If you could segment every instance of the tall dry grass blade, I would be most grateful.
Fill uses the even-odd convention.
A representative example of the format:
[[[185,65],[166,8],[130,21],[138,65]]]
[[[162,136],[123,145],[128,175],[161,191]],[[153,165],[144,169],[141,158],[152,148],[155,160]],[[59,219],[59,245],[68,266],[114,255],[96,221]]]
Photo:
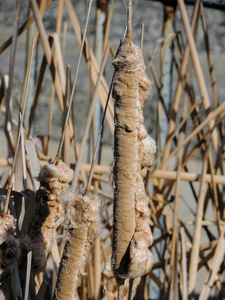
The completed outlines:
[[[27,82],[29,79],[31,75],[31,70],[32,66],[29,65],[32,64],[34,56],[35,51],[37,46],[39,34],[39,32],[37,28],[35,28],[35,30],[31,45],[31,49],[29,49],[29,56],[27,62],[26,72],[25,77],[23,90],[22,95],[22,99],[20,104],[20,108],[22,112],[23,110],[24,102],[28,92],[26,86],[27,88]],[[42,17],[45,9],[45,1],[42,1],[40,7],[40,14]]]
[[[92,0],[90,0],[87,17],[86,20],[85,27],[79,54],[77,66],[76,70],[75,77],[71,94],[68,106],[66,117],[62,134],[60,140],[57,153],[56,155],[55,162],[57,164],[61,157],[62,148],[64,139],[66,133],[66,129],[68,125],[69,118],[70,112],[72,105],[75,93],[78,75],[81,61],[83,51],[85,42],[88,25],[91,8],[92,4]]]
[[[63,59],[62,52],[59,39],[60,36],[56,33],[54,33],[49,36],[49,41],[50,45],[52,42],[54,45],[54,60],[53,58],[55,69],[58,69],[59,78],[62,89],[63,95],[65,95],[66,87],[66,72],[65,74]]]
[[[175,33],[175,20],[176,8],[174,4],[169,5],[165,3],[163,7],[163,14],[164,12],[163,21],[163,30],[162,35],[165,37],[161,46],[160,53],[160,69],[161,93],[165,102],[168,111],[169,113],[172,106],[172,99],[173,67],[172,57],[174,53],[174,41],[166,37]],[[168,123],[167,118],[163,111],[161,111],[160,102],[158,108],[160,114],[158,117],[158,125],[160,132],[158,139],[158,147],[160,150],[164,147],[166,140],[166,135],[168,127]]]
[[[105,31],[105,24],[107,24],[108,2],[107,2],[100,0],[101,1],[97,1],[96,12],[95,32],[94,53],[96,57],[98,65],[100,66],[101,64],[102,59],[103,55],[103,47]],[[98,98],[95,107],[95,111],[93,116],[92,127],[92,139],[90,142],[89,154],[90,158],[91,159],[95,146],[100,126],[101,126],[102,109],[101,106],[100,101]],[[93,93],[92,88],[93,86],[91,78],[91,71],[89,72],[90,76],[91,87],[90,91],[92,96]],[[100,162],[101,156],[101,149],[99,149],[98,154],[98,162]],[[90,45],[90,37],[88,37],[88,41]],[[88,54],[90,58],[90,48]],[[91,148],[92,145],[92,150]]]
[[[175,272],[177,263],[175,255],[178,239],[178,213],[180,194],[180,190],[181,172],[182,164],[181,155],[178,155],[177,164],[177,169],[176,174],[177,172],[176,185],[175,191],[174,210],[174,214],[173,219],[174,217],[173,224],[172,242],[171,249],[171,261],[170,259],[171,273],[170,292],[169,299],[172,300],[176,298],[176,295],[174,295],[174,290],[176,289],[175,284]]]
[[[52,78],[52,79],[55,83],[55,85],[57,96],[59,101],[60,107],[63,111],[63,87],[61,86],[57,70],[56,70],[53,59],[52,58],[52,54],[51,47],[50,47],[48,39],[42,19],[39,12],[37,4],[35,0],[31,0],[31,4],[37,26],[39,30],[41,40],[45,55],[50,71]]]
[[[52,84],[51,96],[50,105],[49,117],[48,130],[47,139],[46,148],[44,149],[46,154],[49,155],[49,150],[51,135],[52,128],[53,116],[54,103],[55,97],[55,86],[53,82]]]
[[[183,0],[178,0],[178,5],[180,10],[183,23],[187,38],[190,49],[190,53],[192,58],[200,91],[203,98],[203,105],[206,112],[207,114],[210,110],[211,105],[205,81],[199,58],[194,40],[187,13]],[[209,124],[209,126],[212,131],[212,141],[214,149],[217,154],[218,151],[218,133],[216,128],[214,128],[214,121],[212,120]]]
[[[34,16],[32,16],[22,24],[18,29],[18,36],[24,32],[31,24],[35,21]],[[0,54],[11,45],[13,37],[11,35],[10,38],[0,46]],[[53,0],[48,0],[45,7],[45,10],[48,9],[53,2]]]
[[[25,132],[23,126],[21,126],[21,145],[22,161],[23,178],[23,190],[27,190],[28,186],[27,173],[26,163],[25,150],[25,145],[24,138]],[[20,121],[21,123],[21,120]]]
[[[81,26],[79,22],[72,4],[71,0],[65,0],[65,5],[68,15],[70,19],[79,44],[81,45],[83,32]],[[99,67],[97,63],[96,59],[90,46],[86,38],[85,42],[86,48],[90,49],[90,59],[91,60],[87,61],[91,63],[86,65],[88,66],[90,73],[91,71],[91,76],[93,84],[96,85],[97,80],[99,72]],[[101,104],[104,110],[106,100],[107,98],[108,91],[108,87],[105,79],[103,75],[101,77],[99,89],[99,96]],[[110,101],[108,105],[109,106],[107,111],[106,118],[108,122],[111,132],[113,133],[114,128],[113,115],[113,109],[112,104]],[[85,59],[87,60],[87,58],[85,55]]]
[[[13,83],[14,70],[16,51],[18,34],[18,30],[20,17],[22,5],[22,0],[17,0],[17,2],[15,18],[13,32],[12,42],[12,46],[10,54],[10,58],[9,75],[9,86],[7,92],[7,102],[11,103],[10,102],[11,95]]]
[[[108,52],[110,51],[106,51],[105,56],[104,55],[102,63],[95,88],[93,95],[93,97],[90,105],[86,123],[85,128],[82,139],[79,151],[79,157],[76,163],[74,174],[73,183],[72,182],[73,187],[76,187],[78,183],[78,179],[81,165],[84,153],[84,148],[86,144],[90,127],[91,123],[92,117],[94,110],[96,99],[96,97],[99,91],[100,80],[102,75],[105,68],[106,60],[107,62]]]
[[[205,10],[202,3],[201,3],[200,7],[202,26],[204,34],[205,44],[208,61],[209,70],[210,74],[211,83],[212,87],[212,92],[214,104],[214,108],[215,108],[219,105],[218,94],[216,79],[215,75],[214,66],[213,68],[212,54],[210,50],[209,38],[208,34],[208,30],[206,20]]]
[[[30,133],[31,128],[35,113],[36,107],[37,107],[39,92],[40,94],[41,87],[43,80],[45,72],[47,65],[47,61],[45,55],[43,55],[43,57],[38,75],[35,86],[34,93],[31,106],[30,113],[26,130],[26,136],[28,137]],[[52,46],[50,43],[50,47]]]
[[[219,235],[221,234],[221,220],[220,213],[219,202],[217,189],[219,189],[220,188],[216,185],[214,175],[215,177],[215,169],[213,165],[213,161],[211,152],[209,152],[209,168],[211,172],[212,181],[211,182],[211,187],[213,195],[212,199],[213,201],[213,206],[217,221],[217,223]]]
[[[104,39],[102,50],[103,55],[104,57],[104,54],[107,48],[109,37],[111,22],[114,8],[115,2],[115,0],[112,0],[111,3],[111,5],[109,13],[107,17],[107,20],[105,28]]]
[[[55,86],[53,81],[52,86],[51,96],[50,107],[49,124],[47,140],[45,152],[48,156],[49,154],[49,146],[51,134],[52,125],[53,115],[53,110],[55,95]],[[56,33],[59,39],[60,39],[61,29],[62,19],[63,5],[63,1],[59,1],[58,4],[58,11],[56,25]],[[54,61],[55,66],[57,66],[57,59],[56,52],[55,50]],[[63,62],[63,57],[62,60]]]
[[[97,140],[93,157],[91,165],[88,179],[86,187],[86,191],[88,191],[90,188],[92,180],[93,174],[93,172],[95,164],[97,158],[97,154],[99,149],[99,146],[102,134],[103,129],[103,125],[105,120],[107,110],[110,97],[112,89],[113,83],[113,82],[114,74],[110,85],[108,96],[107,95],[106,105],[104,109],[103,115],[99,132]],[[109,47],[105,50],[108,50],[104,53],[107,55],[108,55]]]
[[[29,81],[31,69],[32,61],[34,53],[34,48],[35,40],[33,39],[31,54],[30,60],[29,63],[28,80],[24,83],[26,83],[25,88],[25,94],[23,109],[20,117],[20,121],[18,130],[17,135],[17,139],[15,151],[13,161],[11,173],[9,181],[8,191],[4,208],[3,215],[4,216],[7,214],[8,206],[11,192],[13,183],[13,177],[16,165],[17,157],[19,149],[21,134],[21,130],[25,112],[27,97],[28,89],[29,85]]]
[[[171,109],[172,114],[170,117],[168,128],[167,137],[168,139],[175,129],[175,118],[178,111],[179,104],[182,91],[182,82],[179,77],[179,79],[176,88],[176,89],[173,102]],[[182,77],[185,75],[186,70],[190,53],[189,46],[190,45],[187,45],[184,52],[183,56],[182,63],[180,70]],[[162,161],[162,166],[160,167],[164,170],[165,170],[167,165],[168,159],[169,154],[171,146],[171,141],[170,141],[168,142],[167,142],[164,149],[164,153]],[[196,26],[199,8],[200,2],[200,0],[197,0],[195,4],[194,12],[194,16],[192,22],[192,32],[194,32]]]
[[[65,133],[62,129],[62,132],[64,132],[64,142],[62,139],[63,146],[62,153],[63,161],[68,165],[70,165],[70,136],[74,136],[73,135],[70,131],[70,130],[72,126],[75,127],[74,122],[73,125],[70,126],[63,125],[64,128],[66,126]],[[71,68],[68,68],[67,66],[66,86],[66,92],[64,100],[64,104],[63,119],[64,120],[63,124],[65,124],[66,117],[68,113],[68,104],[69,96],[71,93],[70,83],[71,77]],[[73,127],[72,130],[74,129]]]

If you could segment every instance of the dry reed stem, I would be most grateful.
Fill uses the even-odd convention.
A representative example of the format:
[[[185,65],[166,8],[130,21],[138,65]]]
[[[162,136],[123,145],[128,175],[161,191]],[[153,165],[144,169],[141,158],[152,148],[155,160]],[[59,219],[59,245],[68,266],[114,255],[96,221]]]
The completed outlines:
[[[182,89],[182,80],[179,78],[177,85],[171,110],[173,113],[170,118],[169,123],[167,135],[168,139],[175,129],[175,118],[178,111]],[[190,54],[190,52],[189,45],[187,45],[184,51],[182,62],[180,69],[180,74],[181,72],[182,78],[185,74]],[[162,169],[165,170],[167,165],[168,159],[169,154],[171,146],[171,141],[173,140],[168,140],[165,145],[164,151],[164,155],[162,159]],[[194,32],[196,26],[198,13],[199,10],[200,0],[197,0],[195,4],[194,15],[192,22],[192,32]],[[162,181],[161,184],[162,186]]]
[[[28,29],[31,24],[35,21],[34,16],[32,16],[24,22],[18,29],[18,36],[23,33],[26,29]],[[12,36],[10,36],[10,38],[3,43],[0,47],[0,55],[6,48],[7,50],[7,47],[11,45],[12,41]],[[49,0],[49,2],[48,0],[45,6],[45,10],[49,8],[53,2],[53,0]]]
[[[41,40],[48,66],[49,66],[50,72],[53,80],[55,84],[56,91],[60,106],[60,107],[63,111],[63,89],[60,82],[58,73],[55,67],[54,62],[52,58],[52,52],[49,44],[48,39],[43,22],[38,9],[37,3],[33,0],[31,0],[31,4],[34,15],[36,22],[40,35]]]
[[[99,232],[100,228],[99,205],[99,200],[97,196],[91,192],[87,193],[77,190],[71,189],[64,193],[63,198],[66,214],[67,225],[68,233],[66,238],[66,242],[59,270],[57,283],[55,290],[54,299],[66,300],[73,299],[79,283],[80,277],[85,271],[85,265],[87,260],[89,248],[95,237]]]
[[[114,206],[113,229],[113,265],[114,273],[118,283],[122,284],[127,277],[134,278],[141,276],[146,273],[151,269],[153,262],[151,253],[148,248],[152,242],[152,237],[148,221],[149,214],[143,180],[141,176],[141,167],[145,151],[143,145],[143,141],[146,137],[147,133],[143,125],[143,115],[142,110],[143,104],[148,94],[151,84],[146,74],[141,50],[128,39],[123,39],[118,50],[117,55],[113,63],[115,70],[113,86],[113,96],[115,100],[115,125],[114,148],[114,157],[115,161],[114,170]],[[150,146],[150,150],[149,161],[143,164],[150,166],[152,162],[152,158],[151,154],[155,152],[155,144],[148,141],[146,145]]]
[[[85,43],[86,36],[89,19],[92,4],[92,0],[90,0],[89,5],[87,16],[86,20],[85,27],[82,39],[78,61],[76,71],[75,77],[71,93],[69,101],[64,125],[62,133],[60,140],[58,149],[56,157],[56,164],[61,157],[63,142],[66,134],[66,130],[68,125],[69,117],[73,101],[75,93],[78,75],[79,72],[82,55]]]
[[[83,33],[81,26],[79,22],[71,1],[72,0],[65,0],[65,5],[68,15],[70,19],[79,44],[81,45],[81,40]],[[89,49],[90,57],[89,61],[85,55],[86,62],[91,62],[87,64],[87,65],[91,74],[92,82],[96,85],[97,80],[99,72],[99,67],[90,45],[86,38],[85,42],[85,46]],[[101,104],[104,110],[106,100],[107,98],[108,91],[108,87],[104,76],[102,74],[100,82],[98,95],[100,99]],[[111,132],[113,132],[113,110],[111,102],[109,102],[109,106],[107,111],[106,116]]]
[[[103,72],[105,68],[106,61],[108,56],[109,48],[107,48],[107,50],[105,53],[101,67],[99,71],[98,77],[93,95],[91,103],[89,109],[86,123],[82,139],[79,151],[79,155],[78,159],[76,163],[74,174],[73,183],[73,187],[76,187],[78,183],[78,178],[80,170],[81,164],[83,158],[85,145],[86,145],[90,128],[95,105],[97,97],[98,90],[100,85],[100,80],[102,76]]]
[[[195,69],[196,75],[197,78],[200,91],[203,98],[203,104],[204,108],[207,114],[211,107],[211,106],[205,81],[199,58],[194,40],[187,13],[183,0],[178,0],[178,4],[180,11],[183,23],[187,38],[190,49],[190,53],[193,61],[193,65]],[[211,136],[214,149],[217,154],[218,151],[218,132],[216,128],[214,128],[215,123],[212,119],[209,123],[209,127],[212,131],[212,132]]]
[[[203,214],[203,210],[205,198],[205,177],[207,169],[208,161],[208,150],[206,150],[206,151],[203,164],[202,173],[202,178],[199,195],[197,206],[196,215],[195,226],[194,228],[193,241],[190,259],[189,271],[189,275],[188,294],[190,298],[190,299],[194,298],[194,291],[196,283],[197,271],[198,260],[199,254],[199,249],[201,234],[202,222]]]
[[[24,118],[28,91],[30,75],[31,71],[31,67],[34,55],[35,43],[35,37],[34,37],[32,42],[31,53],[28,64],[27,77],[24,83],[24,95],[21,100],[22,114],[19,114],[20,120],[17,133],[16,146],[13,161],[11,173],[9,181],[8,190],[7,194],[4,208],[3,217],[6,215],[8,208],[11,192],[13,184],[13,176],[15,171],[17,159],[19,148],[21,136],[21,131],[23,127],[22,123]]]

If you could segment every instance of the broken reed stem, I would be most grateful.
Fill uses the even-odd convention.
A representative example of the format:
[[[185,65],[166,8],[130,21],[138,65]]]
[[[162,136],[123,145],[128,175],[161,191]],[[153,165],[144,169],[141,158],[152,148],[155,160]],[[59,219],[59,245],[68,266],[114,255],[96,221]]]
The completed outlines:
[[[79,70],[82,56],[84,46],[86,37],[89,20],[91,8],[93,0],[90,0],[89,5],[88,11],[86,19],[85,27],[82,40],[82,44],[81,44],[79,56],[78,61],[75,77],[73,86],[72,91],[70,97],[67,113],[66,117],[62,134],[60,140],[57,153],[55,159],[55,161],[56,165],[61,158],[62,149],[67,127],[71,108],[72,106],[73,100],[75,93],[78,75]]]
[[[143,46],[144,32],[144,23],[142,23],[141,26],[141,31],[140,44],[140,48],[142,51]]]
[[[131,43],[132,39],[132,0],[129,0],[127,14],[127,37]]]
[[[103,58],[103,59],[100,70],[99,71],[98,78],[95,87],[92,100],[90,105],[86,123],[79,151],[79,156],[77,161],[76,164],[74,172],[74,176],[73,180],[72,185],[74,188],[77,186],[78,182],[79,174],[82,161],[84,153],[84,149],[87,141],[93,114],[94,113],[94,109],[97,97],[98,90],[101,80],[102,75],[105,68],[105,66],[107,59],[109,51],[109,47],[107,47],[107,49]],[[107,111],[106,109],[105,112]]]
[[[11,192],[13,185],[13,177],[15,170],[16,164],[19,148],[21,135],[22,127],[25,111],[27,99],[29,83],[32,65],[33,57],[34,57],[35,41],[35,37],[33,37],[30,59],[28,64],[29,66],[27,80],[25,80],[25,86],[24,91],[25,89],[24,98],[21,100],[23,103],[22,115],[20,112],[19,117],[20,122],[19,123],[19,127],[17,133],[16,149],[15,150],[11,172],[6,199],[3,213],[3,217],[6,216],[8,208]]]

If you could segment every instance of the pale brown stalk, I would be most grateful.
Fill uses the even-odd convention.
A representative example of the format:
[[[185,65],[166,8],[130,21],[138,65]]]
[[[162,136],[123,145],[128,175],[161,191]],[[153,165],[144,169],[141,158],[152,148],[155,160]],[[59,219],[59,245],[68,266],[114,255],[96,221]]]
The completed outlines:
[[[58,149],[55,160],[56,165],[60,159],[62,150],[63,143],[66,133],[66,131],[68,124],[70,112],[72,105],[75,93],[78,75],[81,61],[83,51],[85,43],[86,36],[89,19],[91,7],[92,5],[92,0],[91,0],[89,4],[88,14],[87,15],[85,27],[83,36],[77,65],[75,77],[69,102],[66,116],[62,133],[59,144]]]
[[[10,179],[9,180],[8,190],[5,203],[3,214],[3,218],[7,213],[9,202],[10,197],[13,184],[13,177],[16,165],[17,157],[19,149],[21,135],[21,131],[24,117],[27,99],[27,95],[28,91],[30,74],[31,70],[32,63],[34,54],[35,38],[33,38],[31,53],[30,58],[28,65],[29,65],[28,72],[28,78],[25,82],[24,91],[24,98],[22,98],[23,106],[18,129],[17,134],[17,138],[15,151],[14,155],[13,162]]]

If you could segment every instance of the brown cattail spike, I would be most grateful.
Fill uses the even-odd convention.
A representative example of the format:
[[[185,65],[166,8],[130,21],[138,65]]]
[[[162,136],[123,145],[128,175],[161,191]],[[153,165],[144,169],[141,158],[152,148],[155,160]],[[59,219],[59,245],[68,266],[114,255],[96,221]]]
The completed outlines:
[[[66,226],[68,233],[66,242],[59,270],[54,299],[61,300],[71,300],[75,298],[76,291],[80,280],[80,276],[84,273],[85,264],[87,259],[89,247],[100,230],[99,198],[93,193],[71,189],[64,193],[63,198],[66,215]]]
[[[65,215],[61,203],[61,194],[68,189],[70,183],[73,177],[73,171],[64,163],[60,160],[57,165],[53,164],[48,164],[42,167],[39,174],[38,179],[40,182],[40,187],[36,194],[36,205],[33,219],[27,235],[22,242],[25,252],[33,251],[33,258],[32,265],[35,273],[39,273],[45,269],[46,260],[48,255],[51,251],[56,239],[56,229],[57,220]]]
[[[149,225],[149,215],[148,200],[145,193],[144,184],[141,174],[141,168],[145,166],[151,166],[154,153],[156,149],[155,142],[149,137],[147,137],[147,132],[143,124],[144,121],[142,108],[152,85],[145,72],[145,67],[141,50],[128,39],[124,38],[121,42],[117,55],[113,62],[115,68],[115,72],[113,86],[113,96],[115,100],[115,104],[114,108],[115,116],[114,149],[114,181],[115,185],[114,192],[114,209],[113,232],[113,265],[114,273],[118,283],[122,285],[126,278],[137,278],[148,272],[151,268],[153,263],[152,255],[148,248],[151,244],[153,239]]]

